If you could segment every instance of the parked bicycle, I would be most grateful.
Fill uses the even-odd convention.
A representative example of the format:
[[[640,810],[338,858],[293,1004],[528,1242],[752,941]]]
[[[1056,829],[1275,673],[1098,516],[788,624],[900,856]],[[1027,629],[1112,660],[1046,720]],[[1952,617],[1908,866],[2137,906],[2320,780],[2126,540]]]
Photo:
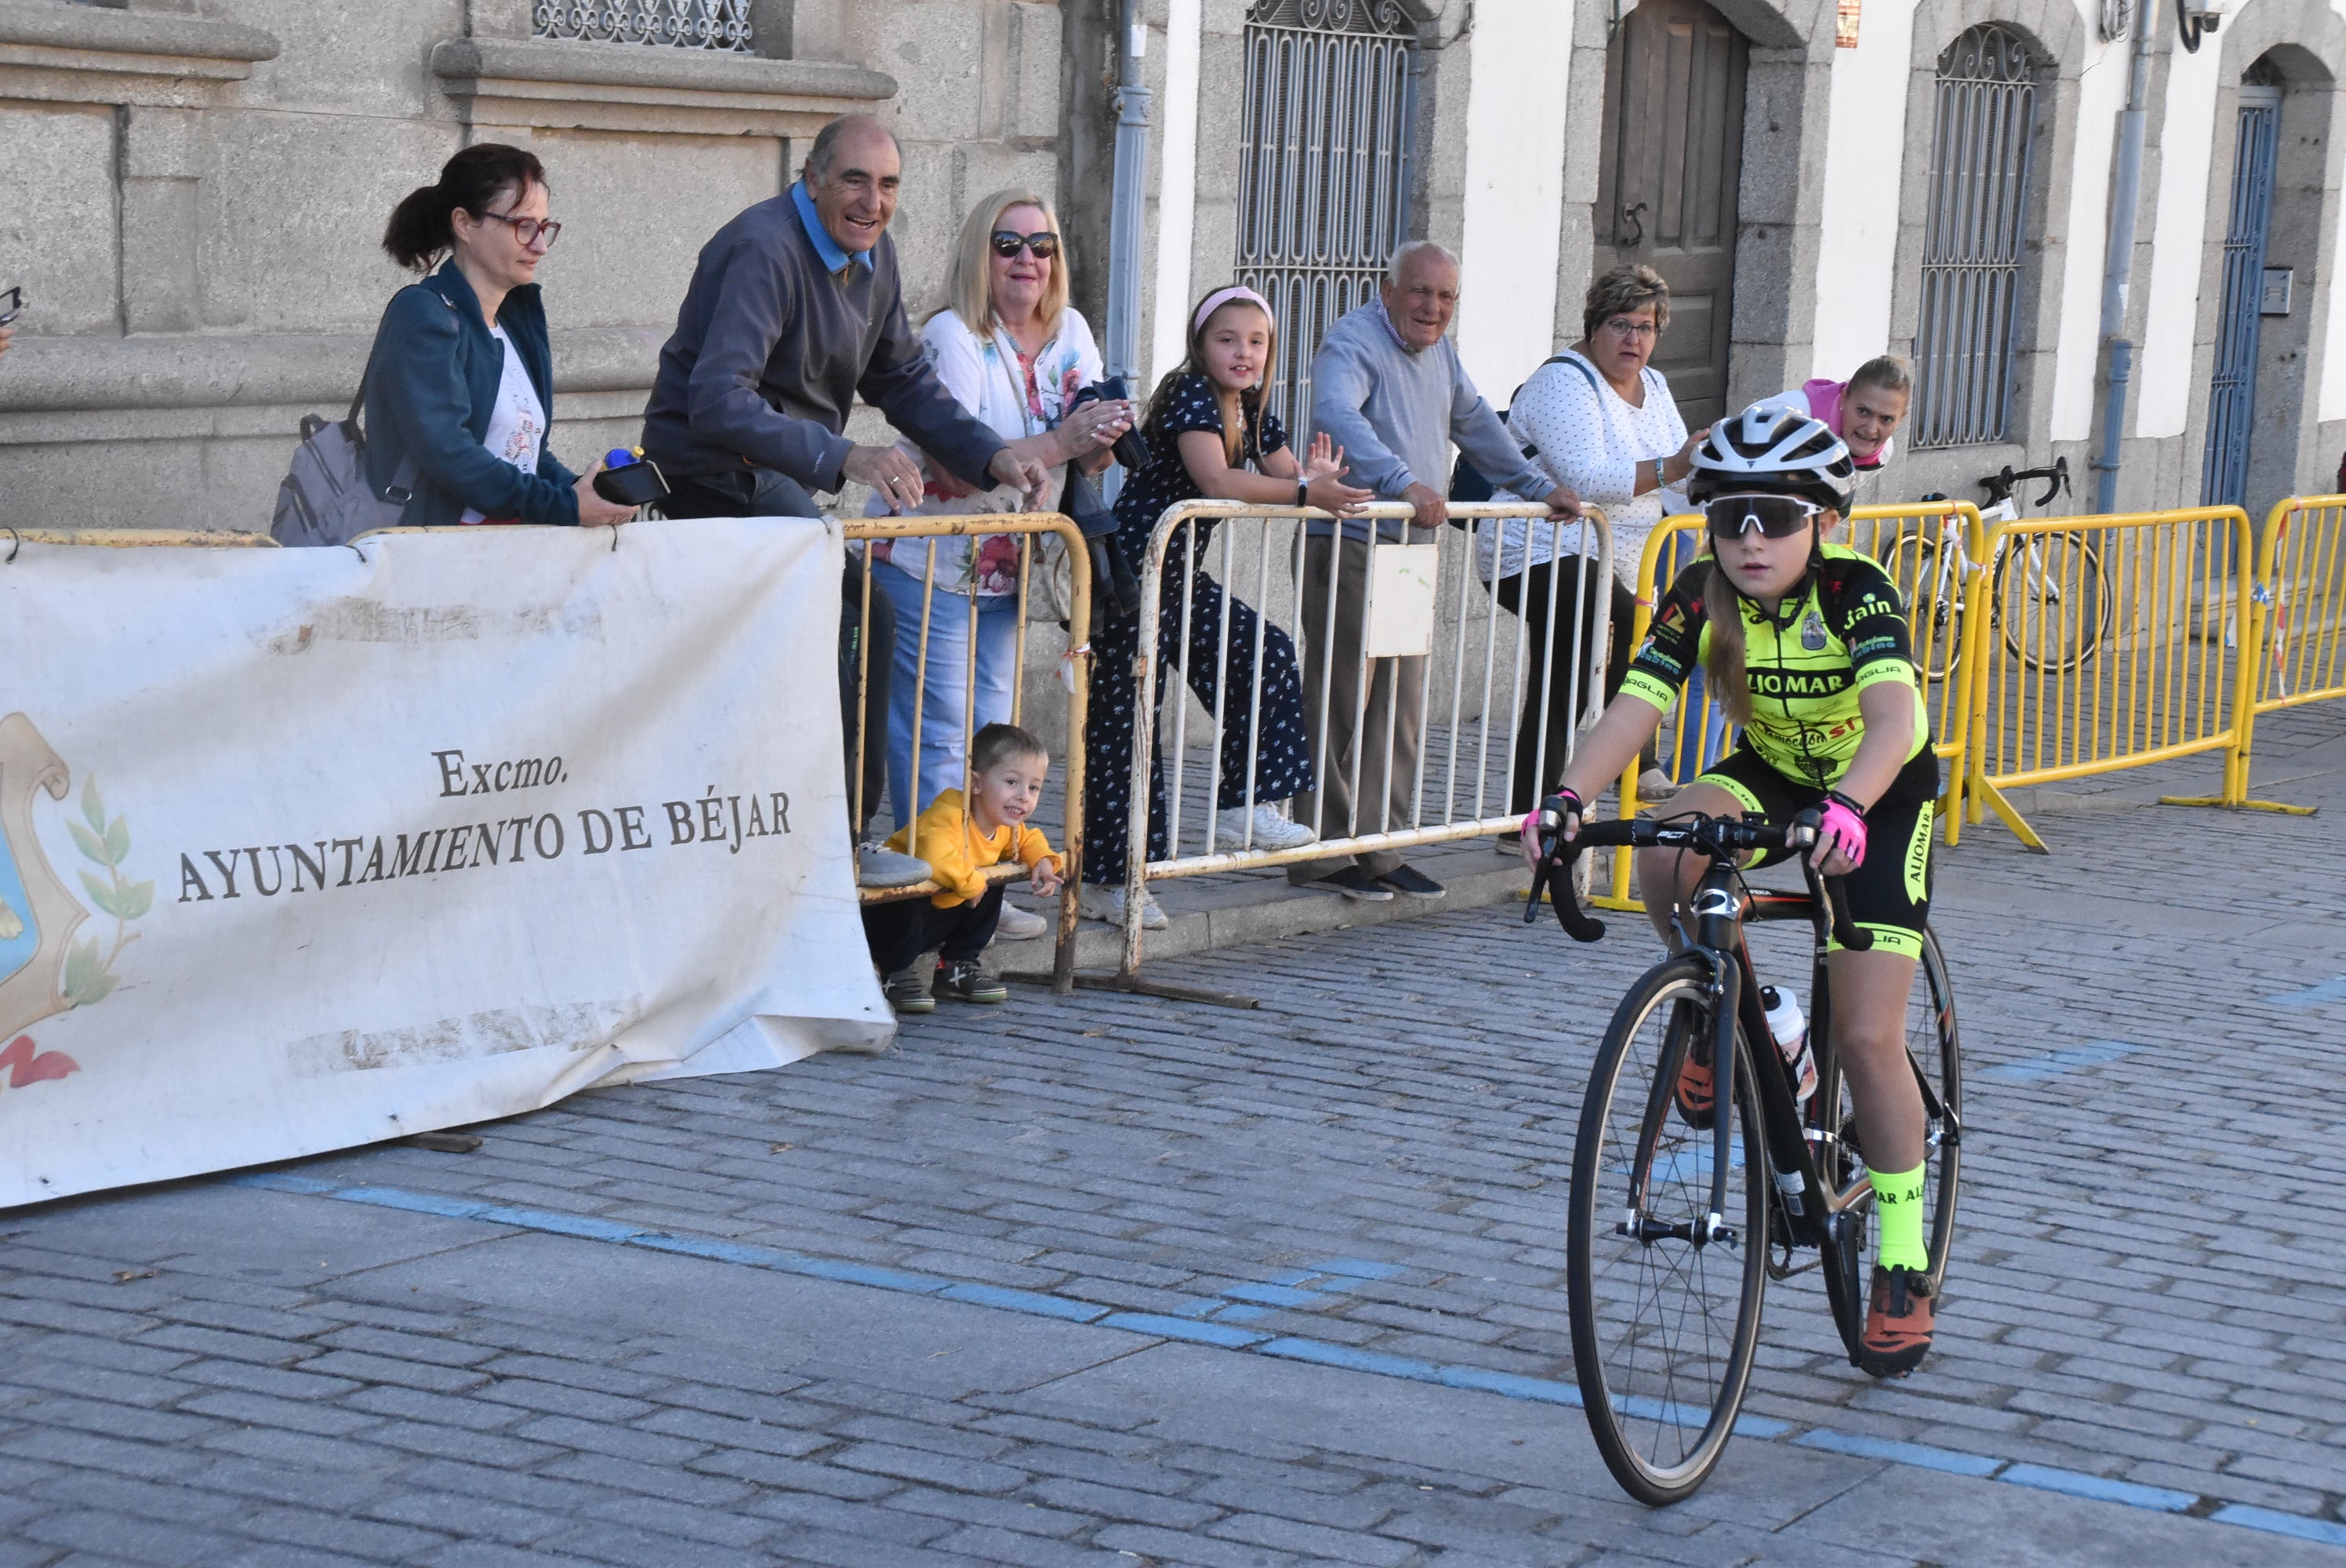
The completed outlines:
[[[1848,1089],[1831,1048],[1826,937],[1852,951],[1872,947],[1872,935],[1850,921],[1840,878],[1822,879],[1802,856],[1806,893],[1749,888],[1735,860],[1747,850],[1811,848],[1817,830],[1805,815],[1786,826],[1690,815],[1586,824],[1569,845],[1544,830],[1525,919],[1533,920],[1545,888],[1566,932],[1583,943],[1601,939],[1605,928],[1582,910],[1571,873],[1581,850],[1601,846],[1672,847],[1709,860],[1679,927],[1683,948],[1637,980],[1614,1013],[1589,1077],[1575,1151],[1568,1230],[1569,1309],[1576,1375],[1591,1431],[1612,1474],[1630,1494],[1652,1505],[1678,1502],[1699,1488],[1721,1457],[1749,1385],[1766,1282],[1821,1267],[1832,1318],[1855,1365],[1865,1324],[1871,1191]],[[1961,1136],[1960,1050],[1953,996],[1939,943],[1927,929],[1905,1039],[1926,1115],[1928,1252],[1933,1295],[1943,1278],[1956,1215]],[[1811,988],[1817,1087],[1805,1106],[1769,1029],[1742,921],[1809,920],[1814,933]],[[1708,1126],[1696,1127],[1673,1099],[1688,1052],[1708,1052],[1716,1088]]]
[[[2071,489],[2066,456],[2046,466],[2016,471],[2009,465],[1978,482],[1989,498],[1979,513],[1988,530],[1990,615],[2012,654],[2031,668],[2067,671],[2094,657],[2111,627],[2113,596],[2097,548],[2079,535],[2021,535],[2017,545],[2001,526],[2023,516],[2014,492],[2025,484],[2042,480],[2047,487],[2033,504],[2041,509]],[[1917,658],[1931,680],[1943,679],[1958,651],[1968,585],[1967,557],[1960,531],[1949,527],[1935,533],[1902,531],[1882,542],[1875,554],[1908,603],[1925,606],[1928,619],[1916,625]]]

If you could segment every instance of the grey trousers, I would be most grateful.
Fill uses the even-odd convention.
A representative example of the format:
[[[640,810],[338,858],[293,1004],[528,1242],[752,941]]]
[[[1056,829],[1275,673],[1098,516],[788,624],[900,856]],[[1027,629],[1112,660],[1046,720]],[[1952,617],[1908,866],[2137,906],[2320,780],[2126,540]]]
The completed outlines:
[[[1344,541],[1314,536],[1306,541],[1302,610],[1307,745],[1320,763],[1320,789],[1294,797],[1294,819],[1330,839],[1408,829],[1412,824],[1423,717],[1427,657],[1383,658],[1362,661],[1371,546],[1364,542]],[[1403,863],[1400,851],[1383,850],[1353,857],[1337,856],[1289,866],[1289,881],[1299,886],[1354,863],[1378,876]],[[1334,594],[1331,621],[1331,560]]]

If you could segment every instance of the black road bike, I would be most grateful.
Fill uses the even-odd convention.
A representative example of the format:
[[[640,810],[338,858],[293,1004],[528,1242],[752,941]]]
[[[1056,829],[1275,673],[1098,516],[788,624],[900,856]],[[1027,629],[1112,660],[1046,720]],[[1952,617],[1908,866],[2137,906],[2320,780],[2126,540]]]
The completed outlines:
[[[1872,936],[1850,921],[1840,879],[1823,879],[1802,859],[1806,893],[1750,888],[1735,860],[1749,850],[1811,848],[1816,828],[1804,818],[1782,827],[1687,813],[1671,819],[1587,823],[1568,846],[1547,826],[1524,918],[1532,921],[1545,886],[1565,931],[1582,943],[1600,940],[1605,927],[1581,909],[1571,875],[1579,852],[1597,847],[1675,848],[1710,862],[1678,921],[1682,950],[1640,976],[1616,1009],[1590,1074],[1575,1149],[1568,1237],[1569,1309],[1576,1376],[1591,1432],[1612,1474],[1630,1495],[1655,1506],[1681,1501],[1702,1486],[1732,1435],[1752,1370],[1766,1283],[1821,1267],[1833,1319],[1854,1365],[1864,1325],[1872,1196],[1846,1084],[1832,1054],[1825,963],[1828,932],[1846,949],[1869,948]],[[1943,1278],[1955,1222],[1961,1138],[1960,1053],[1953,1001],[1939,943],[1927,931],[1905,1037],[1925,1108],[1928,1239],[1933,1292]],[[1811,1038],[1819,1075],[1806,1106],[1768,1028],[1742,921],[1794,920],[1813,926]],[[1675,1099],[1681,1067],[1689,1054],[1713,1066],[1711,1110],[1691,1117]]]

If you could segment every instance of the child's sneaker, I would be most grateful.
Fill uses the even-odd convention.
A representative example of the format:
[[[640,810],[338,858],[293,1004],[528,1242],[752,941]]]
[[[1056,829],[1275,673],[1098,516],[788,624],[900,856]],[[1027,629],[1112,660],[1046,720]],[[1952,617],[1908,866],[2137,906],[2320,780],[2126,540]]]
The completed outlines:
[[[1009,993],[1006,985],[996,977],[986,974],[975,959],[962,959],[940,962],[934,973],[933,989],[936,993],[966,1003],[993,1004],[1006,1002]]]
[[[899,1015],[932,1013],[937,1005],[930,988],[930,972],[917,960],[912,966],[886,976],[882,991],[893,1012]]]

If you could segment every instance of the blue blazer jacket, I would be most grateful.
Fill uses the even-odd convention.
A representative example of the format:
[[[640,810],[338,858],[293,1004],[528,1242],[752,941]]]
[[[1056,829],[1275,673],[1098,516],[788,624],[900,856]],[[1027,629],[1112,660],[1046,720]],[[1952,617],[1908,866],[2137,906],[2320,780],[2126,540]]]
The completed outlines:
[[[525,474],[483,446],[502,376],[503,357],[471,286],[452,263],[393,296],[379,328],[364,400],[367,478],[382,496],[403,462],[412,459],[416,468],[411,495],[401,520],[404,526],[454,524],[468,506],[492,517],[544,524],[577,524],[576,474],[559,463],[541,441],[535,474]],[[538,285],[513,289],[501,306],[498,323],[513,344],[552,424],[551,347]]]

